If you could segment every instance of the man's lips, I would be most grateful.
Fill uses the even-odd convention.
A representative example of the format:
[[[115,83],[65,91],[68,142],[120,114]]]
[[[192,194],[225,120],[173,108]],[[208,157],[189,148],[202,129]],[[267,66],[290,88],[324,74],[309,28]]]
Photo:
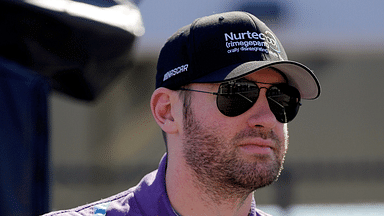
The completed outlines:
[[[247,153],[252,154],[269,154],[273,153],[274,149],[275,149],[275,145],[273,141],[269,139],[255,138],[252,139],[244,140],[238,145],[241,150]]]

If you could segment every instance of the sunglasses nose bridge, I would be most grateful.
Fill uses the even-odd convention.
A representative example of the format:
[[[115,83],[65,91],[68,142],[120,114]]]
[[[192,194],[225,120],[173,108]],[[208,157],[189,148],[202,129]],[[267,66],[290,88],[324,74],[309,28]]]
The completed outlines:
[[[252,127],[258,126],[262,126],[268,128],[272,128],[276,126],[277,120],[275,116],[272,112],[269,105],[266,94],[266,92],[268,88],[264,87],[261,87],[260,90],[258,97],[256,101],[253,105],[248,111],[250,114],[248,121],[249,125]]]
[[[257,98],[255,103],[254,101],[253,107],[251,109],[254,107],[264,108],[268,108],[269,109],[268,101],[267,96],[267,92],[268,88],[264,87],[261,87],[259,90],[259,92]]]

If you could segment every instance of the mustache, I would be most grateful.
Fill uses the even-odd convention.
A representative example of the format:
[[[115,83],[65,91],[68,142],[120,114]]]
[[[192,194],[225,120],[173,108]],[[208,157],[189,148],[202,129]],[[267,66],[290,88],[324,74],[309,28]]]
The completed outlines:
[[[245,129],[236,134],[234,138],[233,137],[233,141],[241,140],[247,138],[261,138],[267,140],[265,139],[270,139],[276,142],[276,143],[280,143],[281,141],[280,139],[273,130],[267,130],[260,128],[256,128],[258,129]]]

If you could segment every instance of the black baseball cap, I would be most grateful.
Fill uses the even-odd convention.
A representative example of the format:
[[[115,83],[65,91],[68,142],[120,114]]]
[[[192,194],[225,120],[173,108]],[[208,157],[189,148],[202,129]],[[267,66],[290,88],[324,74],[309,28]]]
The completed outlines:
[[[157,65],[156,88],[163,87],[175,90],[189,83],[217,83],[234,79],[241,77],[267,67],[276,69],[284,75],[289,85],[296,87],[299,91],[303,99],[316,99],[320,94],[320,84],[314,73],[306,66],[298,62],[293,61],[289,61],[282,45],[276,36],[265,24],[252,14],[245,12],[236,11],[211,15],[197,19],[191,24],[181,28],[169,38],[161,50]]]

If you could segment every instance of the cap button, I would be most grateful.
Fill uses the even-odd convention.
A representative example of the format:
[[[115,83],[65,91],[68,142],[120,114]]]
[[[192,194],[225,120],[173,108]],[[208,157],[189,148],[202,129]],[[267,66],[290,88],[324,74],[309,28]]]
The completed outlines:
[[[223,15],[222,17],[221,15],[219,18],[219,21],[223,21],[224,19]]]

